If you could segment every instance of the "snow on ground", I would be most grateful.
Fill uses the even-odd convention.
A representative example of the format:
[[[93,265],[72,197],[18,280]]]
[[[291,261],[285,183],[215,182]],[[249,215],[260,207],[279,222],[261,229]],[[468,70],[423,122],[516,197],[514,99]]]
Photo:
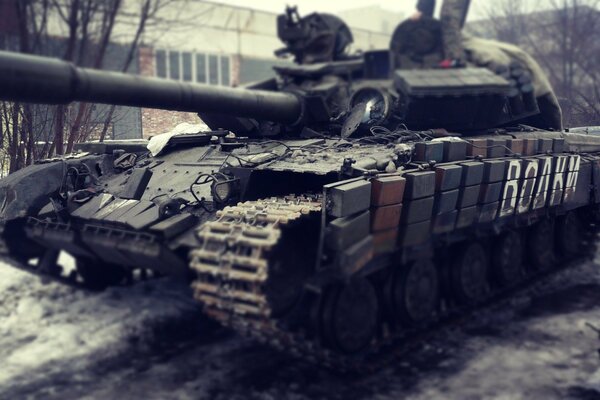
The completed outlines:
[[[46,380],[55,377],[78,380],[80,373],[103,362],[117,360],[131,349],[132,345],[141,350],[145,344],[161,345],[155,342],[160,334],[172,335],[172,329],[194,330],[199,322],[199,310],[191,300],[186,287],[173,282],[146,282],[131,288],[113,288],[101,293],[86,292],[55,283],[43,284],[38,278],[4,264],[0,266],[0,370],[0,391],[30,387],[42,390]],[[188,319],[193,322],[188,326],[181,323]],[[177,332],[184,338],[186,332]]]
[[[124,288],[113,288],[101,293],[81,291],[53,283],[43,284],[39,278],[0,264],[0,398],[81,399],[291,399],[419,399],[600,399],[600,360],[597,353],[600,343],[598,336],[587,324],[600,327],[600,263],[599,259],[561,273],[516,296],[511,303],[483,309],[461,327],[452,326],[441,330],[415,351],[397,360],[396,364],[369,376],[345,376],[302,363],[217,326],[202,317],[186,286],[169,280],[155,280]]]

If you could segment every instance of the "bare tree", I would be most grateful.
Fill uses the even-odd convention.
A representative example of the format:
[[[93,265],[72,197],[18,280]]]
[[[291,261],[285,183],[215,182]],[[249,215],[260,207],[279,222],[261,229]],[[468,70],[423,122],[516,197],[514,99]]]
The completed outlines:
[[[492,2],[485,4],[483,9],[488,23],[485,24],[485,28],[490,30],[494,37],[501,41],[516,44],[521,44],[523,38],[528,32],[528,26],[527,19],[523,17],[530,12],[530,8],[528,7],[528,3],[522,0],[501,0]]]
[[[93,56],[93,60],[92,68],[100,69],[103,65],[104,57],[106,53],[114,27],[117,14],[121,6],[122,0],[112,0],[106,1],[100,4],[95,0],[86,0],[81,10],[81,18],[82,22],[81,35],[82,36],[79,54],[79,64],[83,63],[86,58],[88,49],[90,47],[89,28],[90,23],[94,20],[97,12],[101,12],[101,17],[100,30],[99,34],[100,38],[99,43],[95,46],[96,50]],[[91,108],[88,103],[79,103],[77,109],[76,115],[70,127],[67,143],[66,152],[71,153],[75,142],[79,138],[82,122],[86,116],[90,114]]]
[[[501,40],[516,44],[531,52],[545,70],[563,104],[566,125],[589,124],[600,123],[600,71],[597,67],[600,60],[600,44],[597,39],[600,35],[600,0],[550,0],[546,9],[531,12],[532,8],[526,8],[526,2],[519,0],[497,0],[487,11],[488,21],[487,28],[493,36]]]
[[[14,22],[14,29],[0,43],[3,47],[20,52],[56,56],[82,66],[100,69],[105,67],[105,60],[121,17],[125,21],[128,43],[120,36],[120,46],[126,49],[126,53],[118,69],[126,73],[134,61],[145,30],[162,8],[175,0],[0,0],[6,3],[11,14],[2,17]],[[72,151],[75,144],[87,138],[90,132],[97,124],[95,107],[87,103],[79,103],[68,106],[37,106],[8,103],[0,103],[0,148],[5,151],[0,152],[0,163],[11,172],[32,163],[37,159]],[[102,140],[115,116],[115,107],[110,107],[103,117]],[[114,61],[110,67],[115,68]]]
[[[122,68],[122,72],[126,72],[130,67],[140,43],[143,34],[149,19],[153,18],[159,11],[161,4],[155,1],[149,0],[144,0],[141,6],[139,17],[139,22],[133,39],[130,44],[129,49]],[[104,142],[109,127],[113,119],[116,108],[113,104],[110,108],[106,116],[100,136],[99,140]],[[85,137],[80,139],[86,139]]]

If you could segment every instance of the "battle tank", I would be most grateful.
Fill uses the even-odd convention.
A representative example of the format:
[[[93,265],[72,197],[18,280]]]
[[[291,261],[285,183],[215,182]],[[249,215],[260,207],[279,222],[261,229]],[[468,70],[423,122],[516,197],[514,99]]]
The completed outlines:
[[[336,35],[319,35],[319,62],[277,68],[278,78],[236,89],[169,81],[79,68],[59,60],[0,52],[0,97],[4,100],[56,104],[80,101],[197,112],[210,130],[163,138],[161,147],[117,142],[80,144],[75,154],[39,162],[0,180],[2,251],[33,272],[98,288],[121,283],[137,268],[190,280],[194,293],[207,315],[228,326],[302,358],[339,368],[349,368],[380,356],[385,346],[431,326],[447,315],[482,303],[501,292],[580,255],[600,202],[600,137],[588,133],[555,131],[521,124],[525,121],[543,121],[527,67],[518,63],[493,69],[474,66],[458,69],[431,68],[439,42],[439,27],[433,19],[402,24],[392,42],[392,50],[367,52],[357,57],[346,57]],[[290,12],[279,20],[280,37],[296,42],[319,24],[304,24]],[[60,250],[75,256],[78,273],[63,278],[56,264]],[[418,45],[406,39],[412,34],[429,38]]]

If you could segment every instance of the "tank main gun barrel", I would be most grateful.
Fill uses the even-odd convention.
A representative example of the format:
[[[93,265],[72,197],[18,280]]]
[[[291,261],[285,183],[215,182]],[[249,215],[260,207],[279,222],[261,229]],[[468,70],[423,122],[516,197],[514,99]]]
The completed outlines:
[[[0,51],[0,100],[48,104],[66,104],[76,101],[179,111],[229,115],[290,124],[299,120],[302,114],[302,101],[295,95],[290,93],[217,87],[204,84],[182,82],[76,67],[74,64],[57,59]]]

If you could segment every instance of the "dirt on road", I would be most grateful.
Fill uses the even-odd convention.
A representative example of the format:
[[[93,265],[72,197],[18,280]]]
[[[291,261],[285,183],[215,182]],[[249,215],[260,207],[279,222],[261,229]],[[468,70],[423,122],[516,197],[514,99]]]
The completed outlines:
[[[100,293],[83,291],[53,283],[43,283],[39,278],[14,269],[5,261],[0,266],[0,398],[89,399],[332,399],[600,399],[600,339],[590,326],[600,326],[600,255],[595,259],[548,278],[500,305],[485,307],[459,326],[455,324],[442,329],[409,354],[400,357],[390,366],[369,376],[342,375],[301,362],[223,329],[204,318],[185,285],[166,279],[144,282],[131,287],[113,288]]]

